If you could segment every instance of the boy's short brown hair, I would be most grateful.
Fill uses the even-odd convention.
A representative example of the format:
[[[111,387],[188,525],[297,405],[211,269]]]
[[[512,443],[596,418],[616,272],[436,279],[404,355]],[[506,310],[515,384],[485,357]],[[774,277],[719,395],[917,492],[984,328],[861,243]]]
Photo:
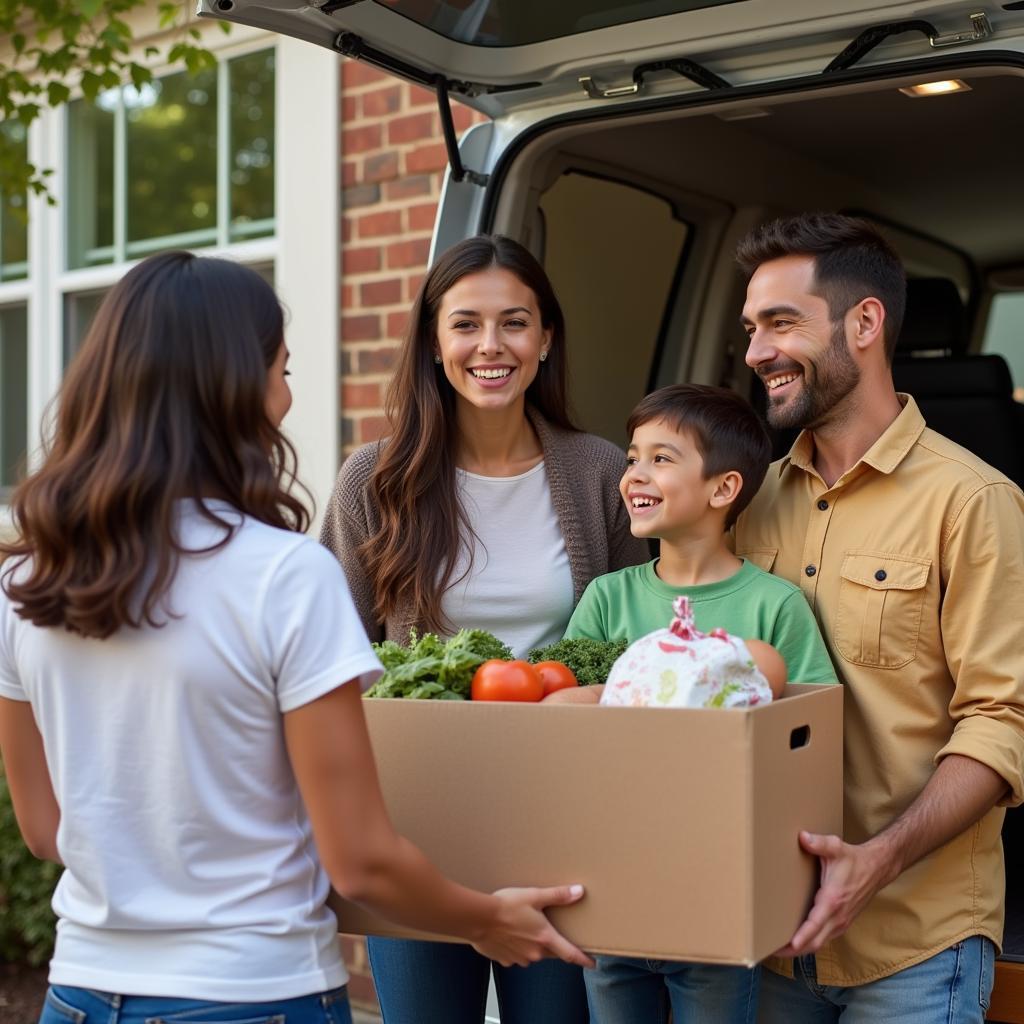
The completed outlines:
[[[643,398],[633,410],[627,421],[627,433],[631,437],[637,428],[651,421],[664,420],[674,431],[690,435],[703,461],[703,474],[705,479],[730,471],[739,472],[743,482],[739,493],[729,508],[725,523],[727,528],[733,524],[758,491],[770,462],[771,444],[765,428],[752,406],[737,393],[725,388],[693,384],[680,384],[663,387]]]

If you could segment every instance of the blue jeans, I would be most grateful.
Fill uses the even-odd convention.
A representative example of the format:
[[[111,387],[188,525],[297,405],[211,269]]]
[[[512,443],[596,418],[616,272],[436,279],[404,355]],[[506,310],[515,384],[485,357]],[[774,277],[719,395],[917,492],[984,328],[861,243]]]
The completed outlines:
[[[667,1021],[670,1007],[674,1024],[754,1024],[761,969],[611,956],[597,956],[597,968],[586,972],[586,986],[592,1021],[596,1024],[660,1024]]]
[[[165,1024],[292,1024],[352,1024],[347,992],[343,987],[324,993],[263,1003],[229,1003],[143,996],[120,995],[73,987],[51,986],[47,993],[39,1024]]]
[[[483,1024],[490,972],[493,967],[502,1024],[587,1024],[588,1016],[582,969],[558,960],[544,960],[528,967],[500,967],[466,945],[370,937],[367,941],[368,954],[384,1024]]]
[[[843,1024],[970,1024],[982,1024],[989,1005],[994,978],[995,947],[988,939],[976,936],[958,943],[920,963],[870,983],[849,987],[818,985],[813,955],[794,960],[795,979],[788,979],[767,970],[763,974],[759,1020],[761,1024],[830,1024],[841,1020]]]

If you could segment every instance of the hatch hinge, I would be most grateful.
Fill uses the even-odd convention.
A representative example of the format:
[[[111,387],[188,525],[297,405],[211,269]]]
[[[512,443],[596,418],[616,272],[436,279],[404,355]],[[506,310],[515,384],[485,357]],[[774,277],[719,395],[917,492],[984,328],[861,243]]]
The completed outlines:
[[[920,32],[927,36],[930,45],[935,48],[979,41],[992,35],[992,28],[986,13],[980,12],[970,14],[971,30],[940,34],[933,24],[923,19],[914,19],[874,26],[864,30],[839,54],[829,64],[822,73],[828,74],[848,69],[858,62],[884,40],[892,36],[912,31]]]
[[[444,75],[437,75],[434,84],[436,92],[441,125],[450,168],[451,179],[457,183],[465,180],[481,187],[487,186],[489,175],[463,167],[452,115],[449,91],[450,84]]]
[[[644,89],[646,75],[662,71],[671,71],[709,90],[731,88],[731,84],[727,81],[696,62],[685,58],[676,58],[640,64],[633,70],[632,81],[629,85],[607,88],[597,84],[591,76],[582,76],[577,80],[588,96],[594,99],[606,99],[638,94]]]

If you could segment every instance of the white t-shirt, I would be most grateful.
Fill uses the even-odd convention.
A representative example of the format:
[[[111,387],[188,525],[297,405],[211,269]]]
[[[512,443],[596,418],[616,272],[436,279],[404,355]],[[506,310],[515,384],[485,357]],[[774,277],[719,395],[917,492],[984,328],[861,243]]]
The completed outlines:
[[[222,517],[241,524],[229,544],[214,553],[183,557],[166,605],[178,615],[161,628],[123,629],[106,640],[87,639],[59,628],[37,628],[16,615],[8,598],[0,590],[0,696],[32,702],[61,815],[57,845],[66,868],[52,901],[59,920],[50,982],[122,993],[226,1001],[254,1001],[294,997],[335,988],[348,980],[337,945],[335,916],[324,906],[328,888],[284,745],[281,716],[352,680],[367,687],[380,673],[336,560],[312,539],[243,517],[224,503],[210,503]],[[190,549],[208,546],[224,533],[204,520],[191,502],[179,504],[181,541]]]
[[[516,657],[524,657],[530,650],[560,640],[573,610],[574,592],[567,550],[556,516],[543,461],[526,473],[511,477],[487,477],[457,469],[460,496],[476,535],[472,550],[472,570],[459,582],[471,554],[463,547],[453,578],[456,582],[442,595],[442,614],[460,627],[486,629],[510,646]]]

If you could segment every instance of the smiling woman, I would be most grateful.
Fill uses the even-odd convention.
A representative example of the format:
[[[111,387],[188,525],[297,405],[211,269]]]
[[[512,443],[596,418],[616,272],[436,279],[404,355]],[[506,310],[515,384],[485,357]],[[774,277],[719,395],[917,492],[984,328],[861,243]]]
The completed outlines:
[[[370,638],[407,641],[411,627],[449,634],[462,627],[486,629],[508,643],[517,657],[560,638],[583,589],[595,576],[645,560],[645,545],[633,538],[616,486],[625,462],[621,451],[608,442],[574,429],[566,407],[565,335],[561,309],[543,269],[523,245],[498,235],[467,239],[443,254],[427,275],[412,309],[409,328],[387,401],[393,436],[356,451],[342,468],[326,513],[322,539],[343,565],[359,612]],[[466,947],[371,938],[368,949],[382,1009],[389,1024],[481,1024],[491,964]],[[495,967],[503,1024],[584,1024],[588,1015],[581,971],[550,961],[523,970]]]

